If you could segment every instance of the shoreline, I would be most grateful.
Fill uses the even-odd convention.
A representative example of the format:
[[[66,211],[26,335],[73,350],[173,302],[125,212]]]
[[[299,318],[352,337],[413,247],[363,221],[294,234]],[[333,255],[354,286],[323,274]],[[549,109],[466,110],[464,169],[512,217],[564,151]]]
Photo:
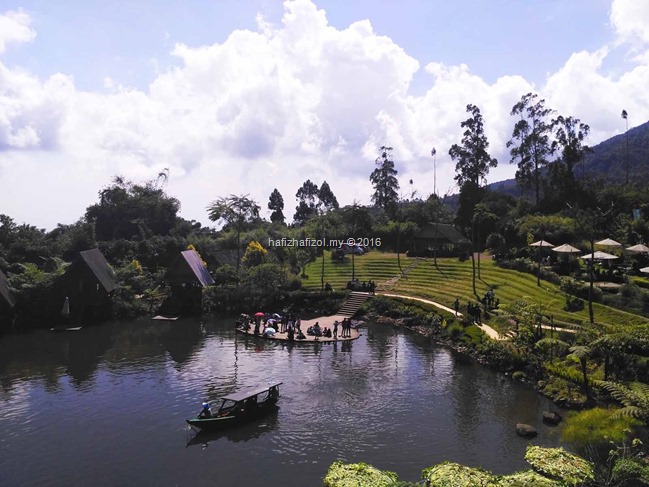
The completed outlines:
[[[504,371],[494,366],[490,362],[485,356],[475,349],[454,341],[448,337],[443,337],[434,333],[432,328],[419,325],[417,326],[409,326],[405,324],[402,318],[391,318],[371,313],[367,315],[367,319],[377,323],[394,326],[411,331],[426,338],[428,338],[436,344],[447,347],[456,352],[468,357],[481,365],[489,368],[494,371],[502,374],[509,379],[514,380],[529,387],[550,400],[557,406],[565,409],[576,410],[581,410],[589,406],[588,404],[567,400],[564,398],[558,398],[544,392],[542,389],[545,385],[545,380],[534,381],[517,379],[513,377],[515,371]]]

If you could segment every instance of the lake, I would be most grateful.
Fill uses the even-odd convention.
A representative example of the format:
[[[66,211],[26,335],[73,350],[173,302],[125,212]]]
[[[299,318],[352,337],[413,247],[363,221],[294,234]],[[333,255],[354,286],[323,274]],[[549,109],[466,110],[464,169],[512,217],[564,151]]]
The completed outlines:
[[[542,424],[542,410],[556,408],[543,396],[419,335],[385,325],[368,324],[357,341],[331,344],[290,344],[237,335],[232,317],[210,317],[200,321],[153,322],[146,320],[106,324],[69,333],[37,332],[0,338],[0,485],[116,485],[321,486],[328,467],[335,460],[370,463],[379,468],[395,471],[401,480],[418,481],[422,469],[445,459],[508,474],[528,467],[523,458],[528,441],[515,435],[515,422],[525,422],[537,426],[540,435],[531,442],[545,446],[559,446],[559,430]],[[184,419],[198,414],[202,403],[247,386],[278,379],[283,381],[277,415],[226,433],[200,438],[187,429]]]

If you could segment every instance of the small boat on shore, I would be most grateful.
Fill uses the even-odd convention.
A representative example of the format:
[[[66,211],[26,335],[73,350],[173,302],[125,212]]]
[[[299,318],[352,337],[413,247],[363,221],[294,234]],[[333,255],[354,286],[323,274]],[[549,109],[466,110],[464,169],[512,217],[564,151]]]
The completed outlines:
[[[275,382],[264,386],[250,387],[224,397],[214,413],[211,403],[203,403],[203,409],[195,418],[185,420],[193,429],[200,431],[219,431],[250,422],[268,415],[278,410],[277,402],[279,398],[279,386],[283,382]]]

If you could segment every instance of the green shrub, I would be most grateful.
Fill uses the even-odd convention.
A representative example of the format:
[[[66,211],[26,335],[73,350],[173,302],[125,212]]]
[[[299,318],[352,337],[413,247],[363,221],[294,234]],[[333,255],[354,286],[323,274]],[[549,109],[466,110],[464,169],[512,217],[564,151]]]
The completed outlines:
[[[393,487],[398,480],[396,473],[379,470],[368,464],[363,463],[345,464],[336,460],[329,468],[324,480],[325,487]]]
[[[481,468],[473,468],[451,462],[444,462],[432,467],[427,468],[422,471],[422,478],[429,482],[430,487],[496,487],[496,477],[491,473]]]
[[[637,459],[624,458],[617,461],[614,466],[611,473],[611,479],[616,485],[629,486],[639,485],[640,484],[649,485],[649,466],[645,463]]]
[[[546,448],[529,445],[526,450],[525,459],[536,471],[549,477],[563,482],[569,485],[580,485],[584,483],[594,481],[594,468],[592,464],[586,460],[576,455],[567,452],[562,448]]]
[[[615,409],[595,408],[580,412],[570,415],[566,420],[565,425],[562,431],[562,439],[567,442],[579,447],[583,447],[589,445],[594,445],[607,444],[612,441],[617,443],[625,440],[631,428],[641,424],[639,421],[628,417],[615,417]]]

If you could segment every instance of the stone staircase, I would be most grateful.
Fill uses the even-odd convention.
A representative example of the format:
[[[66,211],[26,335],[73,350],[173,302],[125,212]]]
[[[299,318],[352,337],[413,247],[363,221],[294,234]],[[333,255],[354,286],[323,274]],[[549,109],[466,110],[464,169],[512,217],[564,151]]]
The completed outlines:
[[[345,301],[340,309],[337,314],[342,316],[351,318],[358,310],[361,306],[372,294],[369,293],[353,291]]]
[[[401,274],[395,276],[384,282],[378,284],[376,290],[379,291],[391,291],[398,281],[403,278],[407,278],[407,275],[418,265],[422,258],[416,258],[407,268],[403,270]]]

